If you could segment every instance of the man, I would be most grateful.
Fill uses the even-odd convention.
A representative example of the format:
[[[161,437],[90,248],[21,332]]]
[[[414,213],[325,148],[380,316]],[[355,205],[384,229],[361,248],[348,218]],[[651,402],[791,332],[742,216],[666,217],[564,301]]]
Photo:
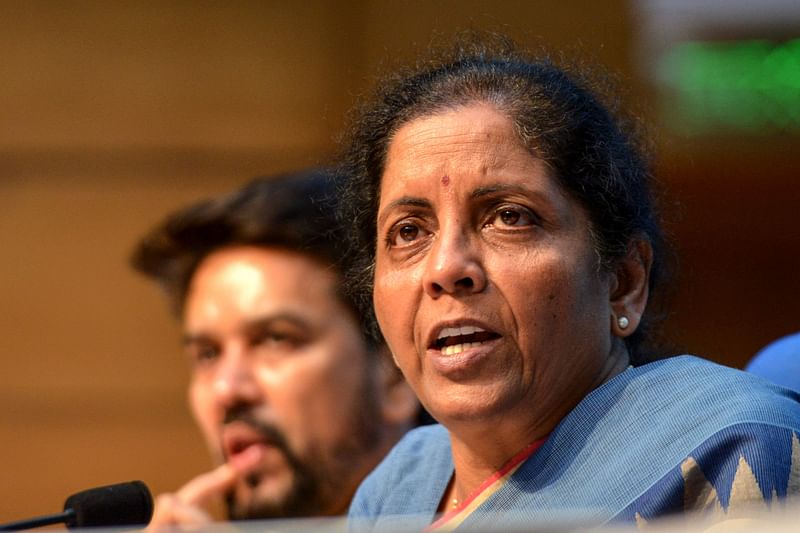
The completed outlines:
[[[371,346],[364,336],[356,306],[340,290],[339,264],[344,258],[342,229],[334,220],[333,179],[324,172],[312,172],[258,180],[225,197],[196,204],[171,216],[140,243],[132,259],[134,268],[162,283],[183,325],[185,347],[191,362],[190,407],[218,467],[193,479],[175,493],[158,496],[152,525],[196,525],[211,521],[210,506],[222,499],[232,520],[345,514],[355,488],[418,417],[419,403],[381,347]]]

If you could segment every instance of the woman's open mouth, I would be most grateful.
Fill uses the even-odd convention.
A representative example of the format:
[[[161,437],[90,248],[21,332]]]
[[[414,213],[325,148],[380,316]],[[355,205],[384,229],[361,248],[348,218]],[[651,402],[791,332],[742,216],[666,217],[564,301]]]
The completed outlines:
[[[459,327],[447,327],[443,328],[436,339],[429,348],[440,350],[442,355],[449,356],[461,353],[466,350],[479,347],[485,342],[500,338],[499,334],[494,332],[488,331],[476,326],[461,326]]]

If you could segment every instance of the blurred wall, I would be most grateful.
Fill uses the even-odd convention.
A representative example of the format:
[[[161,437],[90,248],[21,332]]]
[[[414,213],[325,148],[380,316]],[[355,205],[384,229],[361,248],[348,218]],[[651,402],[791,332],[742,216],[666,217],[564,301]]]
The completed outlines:
[[[141,478],[156,492],[174,489],[209,464],[185,405],[186,368],[178,344],[179,331],[156,288],[135,275],[125,264],[135,240],[167,213],[191,201],[228,190],[255,176],[324,163],[332,154],[347,109],[385,61],[411,58],[436,34],[469,27],[502,29],[524,43],[580,51],[621,74],[622,85],[647,114],[650,96],[632,64],[637,22],[627,2],[483,1],[340,2],[319,0],[307,2],[47,2],[0,2],[0,294],[5,305],[0,313],[0,470],[0,521],[59,511],[66,495],[86,487]],[[709,358],[739,367],[768,340],[798,328],[796,198],[800,189],[793,169],[794,139],[695,144],[659,136],[659,174],[672,195],[665,205],[675,221],[669,228],[682,254],[682,275],[666,330],[671,341]]]

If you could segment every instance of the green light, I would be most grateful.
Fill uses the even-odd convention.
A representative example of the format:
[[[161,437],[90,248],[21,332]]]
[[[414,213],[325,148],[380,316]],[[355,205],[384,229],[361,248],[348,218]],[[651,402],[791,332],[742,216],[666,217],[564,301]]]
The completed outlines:
[[[678,44],[666,54],[660,66],[661,76],[670,92],[666,103],[665,116],[671,128],[690,134],[707,134],[713,132],[737,132],[741,133],[782,132],[800,133],[800,38],[780,43],[761,40],[730,42],[686,42]]]

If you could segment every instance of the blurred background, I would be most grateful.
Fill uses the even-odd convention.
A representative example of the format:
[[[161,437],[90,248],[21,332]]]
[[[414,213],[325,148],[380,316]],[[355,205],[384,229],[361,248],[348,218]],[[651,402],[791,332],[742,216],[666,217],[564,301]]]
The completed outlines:
[[[411,59],[434,38],[467,28],[500,30],[533,47],[544,46],[593,60],[616,73],[626,102],[646,118],[657,150],[657,173],[667,192],[663,207],[681,261],[666,327],[666,338],[680,349],[739,368],[768,341],[800,329],[800,226],[798,222],[800,126],[800,3],[793,0],[616,0],[603,2],[554,0],[282,1],[0,1],[0,302],[0,521],[59,511],[67,495],[86,487],[142,478],[156,492],[175,489],[210,463],[186,408],[187,367],[179,347],[179,330],[157,289],[128,269],[128,257],[139,236],[175,208],[234,188],[253,177],[325,163],[332,156],[348,107],[369,87],[382,64]]]

